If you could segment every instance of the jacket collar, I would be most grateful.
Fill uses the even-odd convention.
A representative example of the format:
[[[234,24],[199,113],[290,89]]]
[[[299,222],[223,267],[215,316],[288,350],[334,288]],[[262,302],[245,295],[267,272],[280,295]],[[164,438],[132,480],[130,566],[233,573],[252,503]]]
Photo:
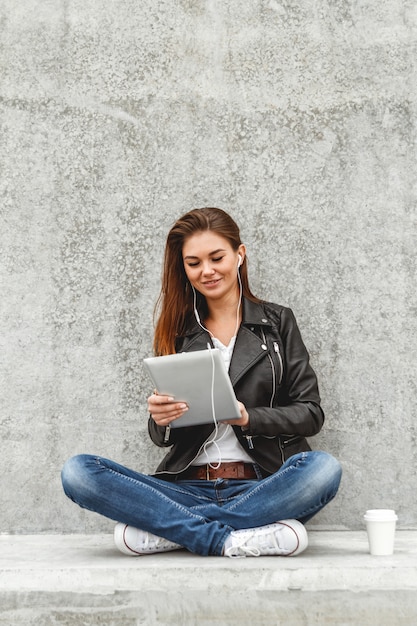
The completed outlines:
[[[271,322],[267,318],[265,312],[264,307],[262,302],[254,302],[246,298],[243,298],[242,315],[242,324],[249,326],[251,325],[262,326],[271,326]]]
[[[266,317],[262,302],[258,303],[250,300],[243,296],[242,301],[242,326],[264,326],[268,327],[271,326],[271,322]],[[188,337],[197,334],[202,334],[207,335],[205,333],[194,317],[186,332],[184,333],[183,337]]]
[[[229,374],[233,385],[258,361],[266,356],[267,352],[267,347],[264,343],[262,338],[257,335],[254,331],[256,327],[270,327],[271,323],[266,317],[262,303],[256,303],[243,297],[242,306],[242,323],[237,338],[230,365]],[[207,349],[207,344],[210,340],[209,334],[200,327],[196,320],[184,336],[183,344],[180,349],[185,351]]]

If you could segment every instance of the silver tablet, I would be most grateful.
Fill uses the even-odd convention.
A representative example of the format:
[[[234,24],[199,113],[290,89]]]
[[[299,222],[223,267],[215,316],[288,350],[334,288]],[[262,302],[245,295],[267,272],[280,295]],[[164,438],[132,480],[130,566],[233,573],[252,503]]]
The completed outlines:
[[[171,422],[171,427],[175,428],[200,424],[214,423],[214,418],[218,421],[240,418],[240,411],[228,373],[220,349],[211,349],[156,357],[144,358],[144,364],[158,393],[174,397],[176,401],[182,401],[187,403],[189,410],[180,418]]]

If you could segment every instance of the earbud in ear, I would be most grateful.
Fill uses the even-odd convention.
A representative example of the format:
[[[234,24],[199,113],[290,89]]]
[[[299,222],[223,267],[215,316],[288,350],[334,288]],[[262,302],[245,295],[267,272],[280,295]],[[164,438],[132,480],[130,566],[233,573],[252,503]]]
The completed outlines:
[[[243,259],[241,255],[239,253],[238,258],[238,267],[240,267],[242,265],[243,261]]]

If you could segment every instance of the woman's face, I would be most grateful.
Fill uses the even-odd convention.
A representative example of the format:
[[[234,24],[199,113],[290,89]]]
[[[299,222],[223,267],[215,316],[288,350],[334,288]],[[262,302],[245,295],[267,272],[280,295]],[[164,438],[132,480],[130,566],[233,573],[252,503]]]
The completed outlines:
[[[237,251],[233,249],[228,240],[212,231],[202,231],[190,236],[185,242],[182,249],[183,261],[186,274],[192,286],[209,300],[225,298],[229,295],[234,296],[238,288],[237,274],[238,270],[239,253],[243,260],[245,253],[245,247],[242,243]]]

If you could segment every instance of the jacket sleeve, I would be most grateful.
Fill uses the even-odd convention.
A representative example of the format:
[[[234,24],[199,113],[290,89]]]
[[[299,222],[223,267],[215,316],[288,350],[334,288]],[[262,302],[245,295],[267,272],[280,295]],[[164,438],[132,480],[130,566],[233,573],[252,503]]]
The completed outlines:
[[[319,432],[324,422],[324,414],[320,406],[320,399],[317,378],[310,364],[309,355],[303,341],[293,313],[289,308],[282,308],[280,319],[280,334],[284,349],[283,360],[283,378],[279,389],[276,395],[273,407],[259,407],[247,408],[250,422],[248,434],[269,436],[292,435],[307,437],[313,436]]]

